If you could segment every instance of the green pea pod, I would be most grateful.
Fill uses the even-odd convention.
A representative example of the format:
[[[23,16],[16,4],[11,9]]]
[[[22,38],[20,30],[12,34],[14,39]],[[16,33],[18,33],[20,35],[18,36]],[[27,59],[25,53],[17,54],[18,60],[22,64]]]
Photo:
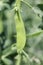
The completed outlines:
[[[0,19],[0,35],[3,31],[3,22],[1,18]]]
[[[14,19],[15,17],[15,22],[17,35],[17,45],[16,43],[17,50],[18,54],[20,51],[21,53],[24,48],[26,41],[26,36],[24,24],[19,11],[16,11],[15,14]]]

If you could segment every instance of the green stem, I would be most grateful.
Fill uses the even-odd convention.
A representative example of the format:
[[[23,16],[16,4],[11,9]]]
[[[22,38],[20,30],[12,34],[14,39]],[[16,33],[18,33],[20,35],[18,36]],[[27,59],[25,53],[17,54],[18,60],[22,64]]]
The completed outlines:
[[[24,3],[33,10],[36,15],[38,15],[38,13],[34,10],[36,9],[29,4],[29,3],[24,0],[22,0],[20,1]]]
[[[20,1],[24,3],[32,9],[33,7],[28,3],[23,0]]]
[[[21,55],[19,53],[16,57],[16,65],[20,65],[21,61]]]
[[[22,51],[26,58],[30,61],[30,58],[28,54],[23,50],[24,51]]]
[[[18,8],[16,10],[20,9],[20,6],[21,0],[16,0],[15,4],[15,8]]]

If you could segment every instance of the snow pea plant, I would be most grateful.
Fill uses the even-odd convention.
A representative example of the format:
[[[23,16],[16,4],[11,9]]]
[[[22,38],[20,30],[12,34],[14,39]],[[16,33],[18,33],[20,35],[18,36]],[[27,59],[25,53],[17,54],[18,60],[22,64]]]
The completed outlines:
[[[28,3],[22,0],[16,0],[14,6],[14,8],[10,11],[14,10],[15,15],[14,16],[14,21],[16,28],[16,34],[17,32],[16,39],[16,43],[12,44],[11,47],[10,47],[3,51],[3,54],[1,58],[3,62],[7,65],[10,65],[10,63],[8,64],[7,62],[11,61],[7,59],[7,55],[8,56],[13,53],[16,52],[17,52],[18,55],[16,57],[17,61],[16,65],[20,65],[21,59],[21,54],[23,53],[29,61],[29,56],[24,50],[24,48],[26,44],[26,40],[27,36],[29,37],[37,35],[43,32],[42,30],[34,34],[30,35],[26,34],[24,23],[20,12],[21,12],[21,2],[23,2],[24,3],[32,9],[36,15],[37,15],[37,14],[34,9],[34,7],[33,7]],[[0,16],[0,33],[2,33],[3,29],[3,24]],[[6,51],[7,49],[8,53]],[[10,49],[10,50],[9,51],[9,49]]]

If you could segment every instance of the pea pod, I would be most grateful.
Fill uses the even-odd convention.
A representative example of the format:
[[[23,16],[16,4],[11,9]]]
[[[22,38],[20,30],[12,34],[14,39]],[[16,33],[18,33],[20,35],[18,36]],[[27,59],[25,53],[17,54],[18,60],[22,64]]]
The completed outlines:
[[[16,45],[17,49],[17,52],[21,52],[24,48],[26,41],[26,35],[25,30],[24,23],[22,19],[19,11],[16,11],[15,14],[14,19],[15,17],[15,22],[17,35],[17,41]]]

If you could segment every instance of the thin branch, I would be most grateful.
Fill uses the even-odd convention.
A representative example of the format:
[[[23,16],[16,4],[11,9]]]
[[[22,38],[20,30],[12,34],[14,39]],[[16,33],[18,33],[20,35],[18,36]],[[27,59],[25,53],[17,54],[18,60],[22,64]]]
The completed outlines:
[[[39,14],[37,13],[35,8],[32,6],[30,5],[32,4],[30,4],[24,0],[21,0],[21,2],[22,2],[32,9],[37,16]]]
[[[15,57],[16,61],[16,65],[20,65],[21,61],[21,55],[19,54]]]
[[[30,4],[23,0],[20,1],[24,3],[32,9],[33,8]]]

